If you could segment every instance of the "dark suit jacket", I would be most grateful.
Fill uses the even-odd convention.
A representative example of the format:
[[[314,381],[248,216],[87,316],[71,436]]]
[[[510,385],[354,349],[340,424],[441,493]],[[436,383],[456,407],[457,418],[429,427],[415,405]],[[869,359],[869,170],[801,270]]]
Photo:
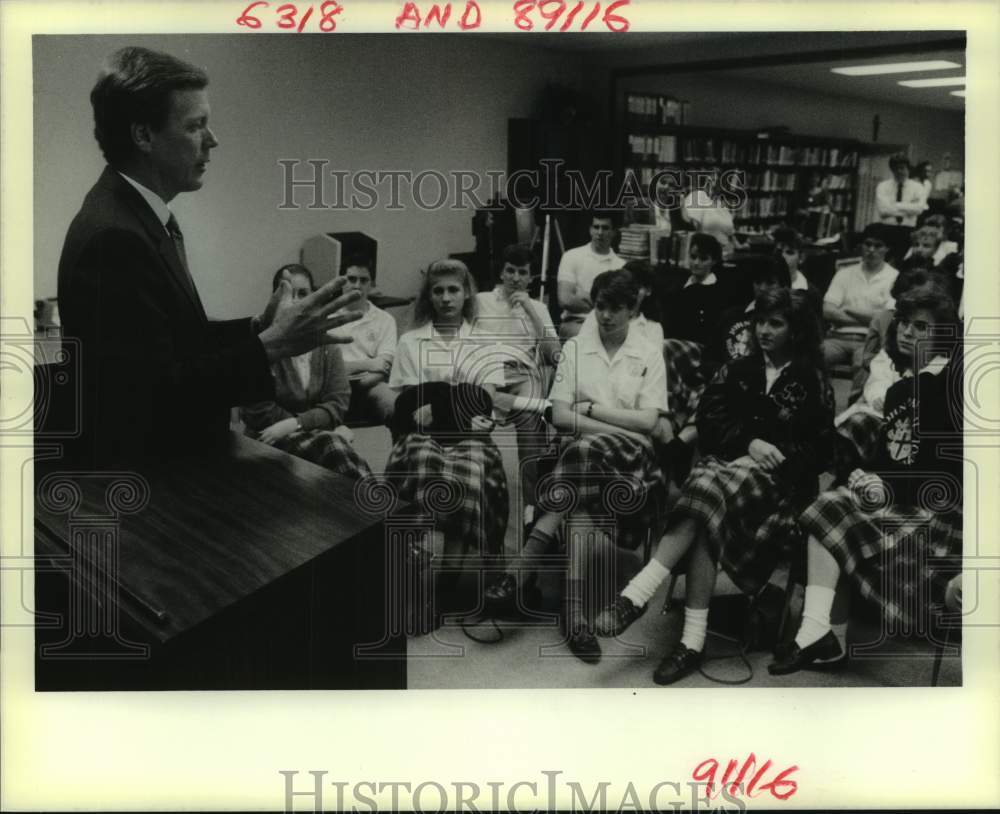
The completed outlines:
[[[249,319],[209,323],[197,293],[185,273],[172,239],[141,195],[109,166],[87,195],[66,236],[59,267],[58,296],[64,334],[81,341],[82,439],[71,451],[90,466],[124,465],[152,456],[172,455],[201,450],[226,436],[231,405],[273,398],[273,385],[264,348],[253,332]]]

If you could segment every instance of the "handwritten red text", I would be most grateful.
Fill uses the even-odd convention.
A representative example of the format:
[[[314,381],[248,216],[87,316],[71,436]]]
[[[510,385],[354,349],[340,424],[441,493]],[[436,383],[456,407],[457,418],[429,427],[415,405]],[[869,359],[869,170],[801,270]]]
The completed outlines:
[[[535,12],[545,22],[543,30],[550,31],[558,24],[564,13],[567,13],[557,31],[562,32],[569,31],[575,24],[578,31],[585,31],[600,15],[600,20],[607,29],[614,32],[629,31],[630,23],[626,18],[616,12],[630,4],[630,0],[617,0],[608,5],[601,16],[601,2],[595,2],[591,5],[583,0],[567,2],[563,0],[516,0],[513,5],[515,26],[522,31],[532,31],[535,26]]]
[[[735,759],[729,760],[718,786],[716,784],[720,764],[714,757],[703,761],[696,766],[692,774],[694,780],[707,784],[706,792],[709,798],[714,797],[722,788],[731,795],[745,794],[749,799],[768,792],[776,799],[785,800],[795,794],[798,788],[797,782],[788,778],[800,767],[794,765],[779,772],[768,781],[767,775],[772,769],[772,762],[769,758],[758,769],[755,756],[752,752],[736,773],[739,762]]]
[[[424,29],[434,26],[444,30],[452,14],[452,3],[431,4],[426,16],[421,16],[419,5],[413,2],[406,2],[401,13],[397,17],[395,21],[396,29],[420,30],[422,20]],[[468,0],[464,6],[464,10],[457,22],[458,28],[462,30],[468,30],[480,27],[482,20],[481,10],[476,0]]]
[[[259,0],[248,5],[236,20],[236,24],[252,29],[260,29],[266,20],[276,28],[303,33],[313,17],[312,30],[318,30],[325,33],[335,31],[337,25],[335,17],[343,12],[343,7],[335,0],[327,0],[317,7],[313,4],[302,6],[290,3],[285,3],[277,6],[268,13],[271,3]]]

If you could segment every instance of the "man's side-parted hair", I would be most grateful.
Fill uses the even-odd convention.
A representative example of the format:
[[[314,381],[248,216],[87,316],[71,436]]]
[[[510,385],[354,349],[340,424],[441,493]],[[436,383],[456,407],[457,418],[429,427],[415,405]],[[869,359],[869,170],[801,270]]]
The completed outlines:
[[[133,123],[147,124],[154,130],[162,129],[170,109],[170,92],[177,90],[199,90],[208,86],[208,76],[203,70],[168,54],[130,45],[111,54],[101,71],[90,95],[95,124],[94,133],[103,154],[109,164],[114,165],[128,156],[133,148],[131,129]]]

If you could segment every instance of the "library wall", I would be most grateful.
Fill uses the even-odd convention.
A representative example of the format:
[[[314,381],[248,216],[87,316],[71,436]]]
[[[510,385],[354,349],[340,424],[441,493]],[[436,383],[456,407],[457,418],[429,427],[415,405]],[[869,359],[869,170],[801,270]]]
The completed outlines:
[[[421,211],[408,204],[403,211],[339,211],[307,209],[313,194],[307,189],[296,193],[302,209],[279,211],[283,190],[280,158],[329,160],[328,170],[505,171],[507,118],[531,116],[546,82],[573,83],[575,59],[513,44],[444,35],[415,39],[402,36],[298,37],[256,36],[36,37],[34,42],[35,296],[54,296],[59,254],[68,224],[104,165],[93,137],[89,93],[104,57],[128,43],[165,50],[207,68],[211,81],[212,125],[219,139],[202,191],[178,196],[173,206],[184,229],[192,270],[209,314],[218,318],[232,317],[260,311],[268,293],[271,275],[282,264],[297,260],[302,240],[319,232],[361,230],[379,240],[379,287],[389,294],[412,295],[419,285],[418,269],[440,256],[473,249],[470,208]],[[423,186],[426,199],[438,197],[433,178]],[[333,198],[332,177],[324,192]],[[303,163],[298,173],[312,172]]]
[[[653,92],[690,100],[688,125],[745,129],[786,126],[795,134],[872,141],[872,118],[877,113],[880,117],[879,143],[912,145],[911,157],[914,161],[929,160],[939,169],[942,153],[951,152],[953,169],[964,167],[964,117],[960,114],[926,108],[835,96],[818,95],[776,84],[742,81],[738,84],[707,74],[630,77],[620,82],[621,91]]]

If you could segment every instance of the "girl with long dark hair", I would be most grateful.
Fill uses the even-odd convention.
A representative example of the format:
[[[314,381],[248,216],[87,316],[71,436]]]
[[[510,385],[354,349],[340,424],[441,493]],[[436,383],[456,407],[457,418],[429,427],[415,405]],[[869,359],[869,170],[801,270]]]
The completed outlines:
[[[597,619],[598,633],[615,636],[641,616],[659,585],[684,559],[687,565],[685,621],[681,643],[664,657],[654,674],[656,684],[672,684],[695,670],[702,664],[708,609],[719,564],[743,592],[756,595],[797,538],[797,515],[818,490],[818,476],[826,467],[834,400],[823,363],[818,319],[806,293],[774,288],[756,299],[752,353],[722,366],[700,400],[697,423],[700,449],[705,456],[694,466],[668,518],[667,531],[651,560]]]

